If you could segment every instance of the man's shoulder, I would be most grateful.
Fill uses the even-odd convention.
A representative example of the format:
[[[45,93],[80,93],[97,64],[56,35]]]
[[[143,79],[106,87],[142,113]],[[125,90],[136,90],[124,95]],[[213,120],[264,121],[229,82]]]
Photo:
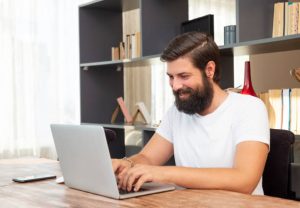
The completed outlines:
[[[249,102],[252,103],[262,103],[261,99],[260,99],[257,97],[249,95],[243,94],[232,92],[230,94],[232,98],[232,101],[237,102],[242,102],[242,103],[244,102],[249,104]]]
[[[254,96],[237,93],[234,93],[234,92],[230,94],[231,96],[231,100],[234,106],[242,108],[247,108],[245,109],[254,108],[254,109],[261,108],[265,108],[263,101],[257,97],[254,97]]]

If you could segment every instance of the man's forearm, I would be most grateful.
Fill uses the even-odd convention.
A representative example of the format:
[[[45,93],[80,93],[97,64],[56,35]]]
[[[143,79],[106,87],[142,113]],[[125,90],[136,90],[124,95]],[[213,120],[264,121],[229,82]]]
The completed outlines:
[[[260,178],[259,176],[248,173],[243,172],[237,169],[229,168],[191,168],[171,166],[167,166],[165,167],[161,167],[162,178],[161,182],[168,183],[172,183],[184,187],[188,188],[209,189],[220,189],[240,192],[245,193],[252,193],[258,182]]]
[[[128,158],[136,164],[142,164],[149,165],[153,165],[153,164],[149,158],[148,158],[144,155],[140,153],[136,154],[130,157],[131,158]]]

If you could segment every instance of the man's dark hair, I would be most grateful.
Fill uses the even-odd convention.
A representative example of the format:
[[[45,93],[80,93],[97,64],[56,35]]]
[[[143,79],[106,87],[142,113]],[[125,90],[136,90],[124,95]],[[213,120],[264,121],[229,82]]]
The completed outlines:
[[[215,69],[215,73],[213,78],[214,82],[219,83],[220,79],[219,51],[218,47],[214,41],[211,37],[203,33],[197,32],[187,32],[172,39],[164,50],[160,58],[163,61],[170,62],[175,60],[181,57],[188,57],[191,61],[194,66],[198,68],[203,72],[206,66],[209,61],[214,61],[216,66]]]

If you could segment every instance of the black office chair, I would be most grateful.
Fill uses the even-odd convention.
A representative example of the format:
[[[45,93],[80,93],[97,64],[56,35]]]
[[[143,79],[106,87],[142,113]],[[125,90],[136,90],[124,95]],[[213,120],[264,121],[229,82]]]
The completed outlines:
[[[264,193],[266,195],[284,198],[291,199],[295,199],[295,194],[291,190],[291,164],[294,160],[293,155],[293,146],[295,139],[294,134],[290,131],[278,129],[270,129],[270,151],[268,156],[263,174],[263,181],[262,181]]]
[[[117,137],[116,132],[110,129],[104,128],[105,132],[106,139],[108,144],[115,140],[116,140]]]

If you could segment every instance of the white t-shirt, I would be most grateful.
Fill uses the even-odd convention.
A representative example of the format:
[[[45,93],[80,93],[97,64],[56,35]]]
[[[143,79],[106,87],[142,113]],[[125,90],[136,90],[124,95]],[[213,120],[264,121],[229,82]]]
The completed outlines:
[[[237,144],[244,141],[259,141],[269,145],[270,137],[269,125],[267,112],[265,106],[261,100],[252,96],[235,93],[230,92],[226,99],[223,102],[215,111],[205,116],[197,114],[191,115],[178,111],[175,105],[170,108],[165,116],[156,132],[174,145],[174,157],[177,166],[201,168],[229,168],[233,167],[235,153]],[[258,185],[252,194],[258,194],[263,195],[262,183],[261,179]]]

